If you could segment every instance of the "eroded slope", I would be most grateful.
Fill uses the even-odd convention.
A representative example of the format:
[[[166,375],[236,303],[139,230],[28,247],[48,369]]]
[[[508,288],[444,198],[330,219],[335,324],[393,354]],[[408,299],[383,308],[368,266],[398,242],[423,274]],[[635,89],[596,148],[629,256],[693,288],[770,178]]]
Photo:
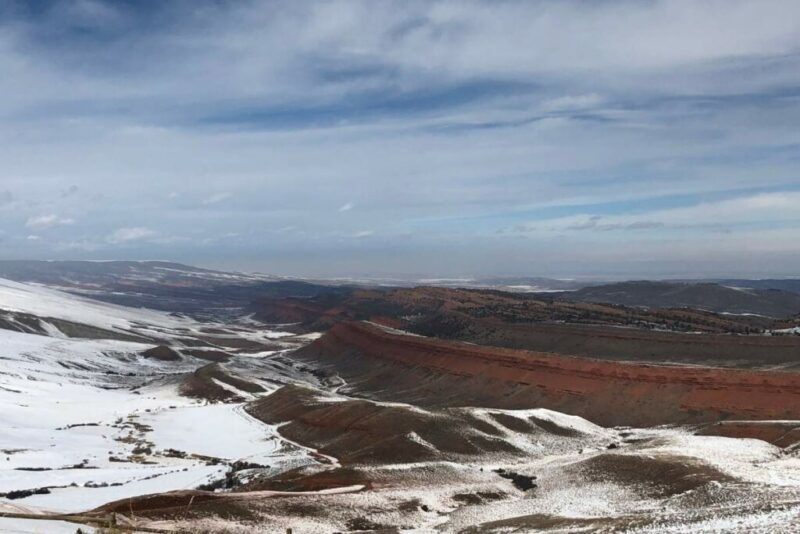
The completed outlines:
[[[793,373],[690,367],[657,366],[596,360],[451,342],[411,335],[363,322],[340,323],[321,338],[297,353],[298,358],[326,363],[336,369],[347,382],[357,382],[360,392],[387,400],[401,400],[427,406],[457,406],[470,405],[509,408],[543,407],[579,415],[604,425],[649,425],[711,421],[733,417],[741,419],[800,419],[800,376]]]

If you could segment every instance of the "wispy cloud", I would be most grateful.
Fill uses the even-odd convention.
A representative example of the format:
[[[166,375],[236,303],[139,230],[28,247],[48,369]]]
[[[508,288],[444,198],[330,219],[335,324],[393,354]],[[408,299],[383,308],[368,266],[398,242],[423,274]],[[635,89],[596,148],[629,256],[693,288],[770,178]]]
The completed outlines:
[[[223,192],[217,193],[210,196],[202,200],[202,205],[206,206],[210,206],[218,204],[232,197],[232,193]]]
[[[759,224],[772,223],[785,223],[800,227],[800,192],[775,192],[758,194],[711,202],[696,203],[679,207],[642,211],[641,206],[636,207],[635,213],[624,213],[609,215],[573,215],[548,219],[517,225],[515,229],[522,232],[554,232],[595,231],[674,229],[733,227],[752,227]]]
[[[143,227],[124,227],[116,230],[115,232],[108,236],[107,241],[112,244],[120,244],[152,238],[158,235],[156,231]]]
[[[594,254],[624,262],[652,250],[677,253],[692,245],[699,256],[718,253],[701,243],[709,231],[728,231],[725,243],[745,243],[768,224],[788,233],[797,228],[797,212],[781,201],[799,190],[800,4],[791,0],[600,2],[452,1],[388,3],[367,1],[251,2],[152,2],[139,5],[95,0],[1,8],[0,80],[0,232],[15,240],[14,255],[86,256],[125,243],[130,256],[172,255],[181,261],[207,261],[211,241],[232,262],[250,262],[249,268],[282,266],[285,272],[345,265],[364,270],[483,269],[531,271],[538,264],[537,247],[548,246],[553,268],[571,268],[570,254]],[[770,253],[785,264],[797,246],[776,239]],[[366,228],[380,228],[381,239],[351,239]],[[51,229],[39,243],[24,238]],[[521,251],[519,239],[541,240]],[[56,249],[56,242],[83,245]]]
[[[44,230],[52,227],[70,225],[74,223],[74,220],[70,218],[61,217],[55,214],[48,214],[46,215],[41,215],[32,217],[28,219],[25,225],[27,228],[37,230]]]

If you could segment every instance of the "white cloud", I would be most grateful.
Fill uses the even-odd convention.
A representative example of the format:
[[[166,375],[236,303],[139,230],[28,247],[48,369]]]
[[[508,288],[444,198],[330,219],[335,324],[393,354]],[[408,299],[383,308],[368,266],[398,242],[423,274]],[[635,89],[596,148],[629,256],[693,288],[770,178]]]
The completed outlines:
[[[592,108],[603,104],[605,101],[601,96],[594,93],[578,95],[573,96],[569,95],[547,100],[542,103],[542,109],[550,111],[556,111],[579,110]]]
[[[217,193],[206,198],[201,202],[205,206],[209,206],[213,205],[218,204],[232,197],[232,193],[223,192]]]
[[[140,227],[125,227],[117,230],[107,238],[107,241],[112,244],[120,244],[134,241],[138,241],[154,237],[159,234],[151,229]]]
[[[56,13],[40,24],[37,18],[4,21],[0,37],[1,102],[0,143],[0,230],[19,225],[8,212],[25,208],[24,214],[81,213],[81,223],[59,237],[104,246],[138,240],[144,248],[175,241],[169,251],[189,262],[198,257],[192,249],[206,237],[239,232],[240,257],[255,257],[270,246],[268,257],[302,257],[328,237],[348,239],[360,228],[380,228],[380,237],[405,235],[410,250],[452,248],[478,234],[516,225],[538,210],[569,216],[530,223],[539,233],[568,232],[562,246],[598,247],[589,238],[613,239],[616,230],[626,229],[625,239],[637,239],[693,224],[730,224],[742,212],[749,221],[790,222],[797,213],[774,198],[754,199],[771,206],[719,204],[668,210],[647,209],[655,197],[682,196],[689,204],[727,192],[797,188],[796,150],[800,105],[788,88],[800,86],[800,3],[791,0],[671,2],[489,2],[449,0],[393,4],[353,0],[276,5],[266,2],[209,4],[143,32],[126,9],[104,11],[100,2]],[[494,261],[500,270],[513,263],[468,242],[461,257],[448,256],[454,265]],[[592,206],[641,200],[641,214],[595,215]],[[131,221],[143,221],[169,235],[192,236],[189,243],[142,228],[127,228]],[[365,270],[383,261],[380,254],[363,255]],[[126,31],[107,31],[95,42],[93,24]],[[60,35],[58,47],[39,35]],[[469,226],[445,222],[471,216]],[[352,245],[366,251],[372,239]],[[294,263],[304,269],[308,255]]]
[[[74,220],[70,218],[64,218],[54,214],[49,214],[31,217],[27,221],[25,227],[36,230],[42,230],[58,226],[70,225],[74,223]]]
[[[525,233],[584,231],[642,230],[711,227],[749,225],[761,223],[788,223],[800,226],[800,192],[773,192],[665,209],[659,209],[630,214],[608,215],[574,215],[530,222],[517,227],[517,231]]]

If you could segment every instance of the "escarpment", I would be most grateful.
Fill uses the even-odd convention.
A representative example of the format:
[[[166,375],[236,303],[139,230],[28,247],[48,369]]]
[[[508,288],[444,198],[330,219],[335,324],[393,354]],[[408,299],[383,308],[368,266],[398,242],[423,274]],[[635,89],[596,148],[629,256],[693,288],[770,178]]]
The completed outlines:
[[[646,426],[669,423],[695,423],[731,419],[800,419],[800,375],[786,372],[695,367],[662,366],[588,359],[555,354],[481,346],[416,336],[362,322],[340,323],[313,343],[297,352],[295,357],[332,367],[349,385],[348,392],[379,399],[408,402],[431,407],[458,406],[481,406],[514,409],[541,407],[578,415],[605,426],[622,425]]]

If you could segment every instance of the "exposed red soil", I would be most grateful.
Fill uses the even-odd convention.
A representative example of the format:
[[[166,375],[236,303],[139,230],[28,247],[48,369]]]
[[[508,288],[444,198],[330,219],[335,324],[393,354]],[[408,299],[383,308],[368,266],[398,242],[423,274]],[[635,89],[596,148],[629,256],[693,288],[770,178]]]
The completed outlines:
[[[239,492],[268,490],[273,491],[283,491],[302,492],[317,491],[356,485],[362,485],[368,490],[374,489],[371,478],[365,470],[350,467],[324,468],[313,466],[303,466],[277,475],[267,479],[257,479],[253,482],[237,489]]]
[[[750,438],[763,440],[782,448],[788,447],[800,442],[800,422],[796,421],[722,421],[701,429],[697,434],[702,435],[717,436],[737,438]]]
[[[216,494],[212,492],[204,491],[184,490],[179,491],[145,495],[114,501],[104,505],[92,511],[101,513],[115,512],[125,514],[131,514],[160,509],[188,508],[195,504],[224,499],[226,494]]]
[[[299,332],[326,330],[341,321],[366,320],[430,337],[474,343],[482,345],[622,361],[665,362],[721,367],[762,368],[766,369],[799,367],[800,336],[765,336],[758,333],[784,323],[761,317],[716,314],[692,309],[645,309],[618,305],[560,301],[540,295],[535,296],[482,290],[420,287],[388,290],[355,290],[337,295],[327,295],[316,298],[265,298],[255,305],[258,317],[269,322],[292,322],[291,330]]]
[[[377,326],[358,322],[340,323],[318,340],[297,352],[296,357],[330,363],[348,383],[357,381],[359,391],[373,396],[430,406],[474,405],[507,408],[543,407],[578,415],[607,426],[618,425],[648,426],[666,423],[708,422],[729,418],[746,419],[800,419],[800,373],[693,367],[672,367],[596,360],[546,353],[488,347],[389,332]],[[393,387],[384,388],[390,379]]]
[[[268,298],[261,301],[258,308],[259,318],[266,322],[283,323],[302,323],[314,321],[326,314],[333,316],[339,314],[342,310],[335,307],[328,308],[330,300],[326,299],[321,303],[305,299],[280,297],[282,298]]]
[[[145,495],[122,499],[108,503],[88,512],[87,515],[98,515],[115,512],[132,516],[139,515],[150,517],[158,517],[173,518],[177,515],[188,516],[217,515],[231,517],[233,512],[252,515],[252,513],[247,511],[248,501],[257,501],[269,499],[301,498],[311,496],[315,496],[314,492],[270,491],[228,492],[217,492],[194,490],[179,490]],[[340,488],[347,493],[359,492],[365,489],[359,486]]]
[[[215,380],[227,384],[247,393],[264,393],[264,388],[258,384],[244,380],[228,373],[217,363],[213,363],[198,369],[184,379],[179,388],[180,395],[189,397],[203,399],[213,402],[242,402],[244,398],[218,384]]]
[[[280,427],[280,433],[289,439],[312,446],[348,464],[376,464],[449,460],[493,454],[506,456],[524,453],[502,437],[503,424],[492,425],[475,417],[467,411],[452,409],[433,410],[429,411],[402,405],[390,405],[368,401],[326,397],[323,392],[292,385],[288,385],[268,396],[249,404],[246,411],[255,417],[270,424],[287,423]],[[529,434],[550,434],[531,421],[523,431]]]

